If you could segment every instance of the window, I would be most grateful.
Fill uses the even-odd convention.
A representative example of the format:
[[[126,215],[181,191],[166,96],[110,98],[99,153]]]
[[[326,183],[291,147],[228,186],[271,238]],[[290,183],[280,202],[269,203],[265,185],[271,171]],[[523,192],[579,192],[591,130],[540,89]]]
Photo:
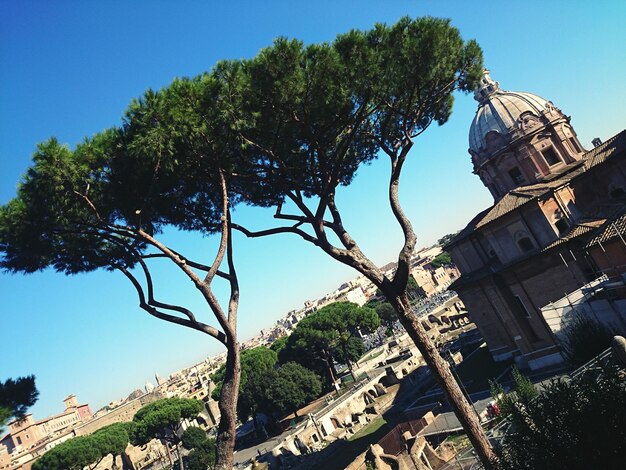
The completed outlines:
[[[22,443],[21,437],[19,436],[16,437],[17,443],[19,445],[23,444]]]
[[[520,310],[520,313],[525,314],[526,318],[530,318],[531,316],[525,305],[519,296],[515,295],[514,294],[514,299],[515,297],[517,303]]]
[[[561,161],[554,150],[555,149],[551,147],[541,152],[548,165],[552,166],[556,164],[561,162]]]
[[[525,183],[525,179],[520,170],[518,167],[514,167],[508,172],[512,180],[515,185],[519,185]]]
[[[526,253],[533,250],[535,248],[534,247],[531,241],[528,237],[523,237],[518,240],[517,243],[523,253]]]
[[[560,219],[555,222],[555,227],[557,228],[559,235],[561,235],[570,227],[565,219]]]

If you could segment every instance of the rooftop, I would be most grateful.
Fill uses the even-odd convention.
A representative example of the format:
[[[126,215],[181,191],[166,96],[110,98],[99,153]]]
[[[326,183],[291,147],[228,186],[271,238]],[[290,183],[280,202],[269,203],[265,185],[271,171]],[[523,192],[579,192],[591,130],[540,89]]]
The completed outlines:
[[[565,167],[563,171],[555,175],[548,181],[519,187],[512,190],[492,206],[486,209],[473,218],[464,229],[460,231],[458,235],[446,245],[445,249],[454,245],[468,236],[475,230],[495,221],[530,202],[536,200],[573,180],[592,168],[604,162],[620,153],[626,153],[626,130],[615,135],[599,146],[586,153],[581,160]]]

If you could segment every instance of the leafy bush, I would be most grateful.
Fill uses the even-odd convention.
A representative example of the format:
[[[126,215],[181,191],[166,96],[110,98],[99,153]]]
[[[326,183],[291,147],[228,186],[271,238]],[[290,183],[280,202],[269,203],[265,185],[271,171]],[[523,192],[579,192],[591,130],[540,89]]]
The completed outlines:
[[[191,450],[197,448],[207,440],[207,434],[203,430],[198,427],[193,426],[186,429],[182,435],[181,440],[183,445],[186,449]]]
[[[584,364],[611,346],[613,332],[606,326],[590,318],[577,314],[566,328],[565,333],[566,339],[564,345],[564,351],[566,359],[574,366],[578,367]]]
[[[498,451],[501,470],[553,470],[558,469],[577,470],[622,468],[626,454],[626,384],[623,371],[611,367],[598,378],[588,376],[570,381],[559,379],[550,383],[540,395],[523,406],[512,406],[510,416],[513,426],[502,447]]]
[[[512,376],[515,382],[514,390],[506,395],[502,385],[494,381],[489,381],[492,396],[497,402],[502,417],[511,415],[515,407],[521,407],[525,406],[539,394],[534,384],[520,372],[517,368],[513,367]]]

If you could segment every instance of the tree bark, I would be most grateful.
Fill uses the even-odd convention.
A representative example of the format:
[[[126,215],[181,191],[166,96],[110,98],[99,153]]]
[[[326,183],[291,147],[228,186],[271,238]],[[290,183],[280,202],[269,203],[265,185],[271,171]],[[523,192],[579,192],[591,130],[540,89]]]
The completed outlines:
[[[337,380],[337,375],[332,357],[328,351],[324,350],[323,349],[323,354],[326,362],[329,374],[333,388],[335,389],[335,384],[337,383],[338,379]]]
[[[162,441],[166,449],[168,459],[170,466],[173,466],[173,461],[170,449],[170,446],[169,441],[168,441],[164,439]]]
[[[135,467],[132,461],[126,452],[127,451],[123,451],[121,455],[122,465],[122,470],[135,470]]]
[[[221,414],[216,445],[216,460],[215,469],[222,470],[229,470],[233,468],[236,424],[236,413],[240,379],[240,355],[239,346],[236,339],[236,336],[233,334],[228,336],[227,347],[228,351],[226,361],[225,375],[218,404]]]
[[[482,462],[485,469],[492,470],[496,461],[496,457],[492,447],[480,423],[479,418],[461,390],[459,385],[452,374],[448,363],[444,360],[431,340],[411,306],[409,298],[406,292],[399,294],[391,288],[382,288],[384,294],[397,311],[402,324],[413,341],[420,351],[427,364],[433,372],[449,401],[455,413]]]
[[[177,445],[177,452],[180,469],[180,470],[184,470],[184,466],[182,452],[182,444],[180,441]]]

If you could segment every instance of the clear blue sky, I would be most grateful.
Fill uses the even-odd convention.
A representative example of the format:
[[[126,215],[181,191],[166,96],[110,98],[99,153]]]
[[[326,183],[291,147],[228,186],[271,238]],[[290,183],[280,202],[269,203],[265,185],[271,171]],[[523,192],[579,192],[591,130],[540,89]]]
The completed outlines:
[[[0,204],[12,198],[37,143],[53,135],[72,146],[85,137],[117,123],[129,102],[150,87],[161,88],[178,76],[191,76],[209,69],[218,59],[251,57],[278,36],[294,37],[309,42],[329,40],[352,28],[369,28],[376,22],[394,23],[402,15],[450,17],[466,39],[476,38],[484,50],[486,64],[504,89],[533,92],[551,100],[568,115],[587,149],[593,137],[607,138],[624,128],[626,57],[626,1],[481,2],[389,1],[177,1],[48,1],[4,0],[0,4]],[[32,410],[37,418],[61,411],[63,398],[72,392],[95,409],[140,387],[158,371],[162,376],[221,351],[218,344],[202,334],[153,319],[138,309],[133,289],[120,275],[101,272],[71,277],[46,272],[28,276],[0,274],[0,379],[35,373],[41,396]],[[471,172],[467,135],[477,105],[471,96],[458,95],[451,121],[424,134],[413,150],[403,176],[401,197],[419,235],[420,245],[428,245],[444,234],[461,228],[474,214],[492,203],[488,192]],[[299,240],[287,236],[262,240],[236,239],[238,273],[241,279],[240,338],[246,340],[304,301],[320,296],[357,275]],[[340,192],[339,200],[346,214],[346,224],[367,253],[380,265],[391,260],[399,246],[400,234],[385,203],[386,160],[382,159],[362,169],[353,185]],[[205,316],[206,309],[186,282],[164,267],[157,287],[163,301],[183,301]],[[202,261],[211,259],[215,240],[182,238],[171,232],[166,238],[184,252],[191,252]],[[256,228],[267,225],[271,212],[242,208],[235,216]]]

